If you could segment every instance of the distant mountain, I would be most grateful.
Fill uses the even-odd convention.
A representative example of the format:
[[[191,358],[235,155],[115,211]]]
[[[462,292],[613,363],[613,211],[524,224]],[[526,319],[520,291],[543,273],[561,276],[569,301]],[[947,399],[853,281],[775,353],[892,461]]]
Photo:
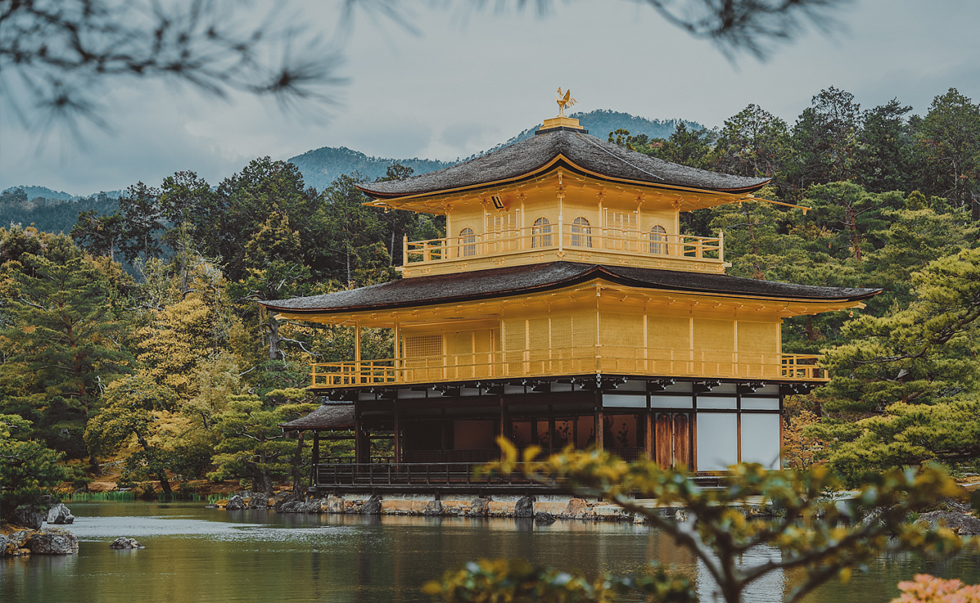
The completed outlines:
[[[75,201],[103,195],[110,199],[117,199],[125,192],[121,190],[107,191],[102,191],[88,195],[74,195],[70,193],[62,191],[57,191],[41,186],[21,186],[19,185],[6,188],[0,192],[0,194],[5,194],[12,193],[19,189],[23,190],[27,199],[32,201],[38,198],[49,200],[68,201]]]
[[[417,158],[409,159],[398,159],[370,157],[360,152],[343,147],[323,147],[289,159],[303,173],[305,184],[321,190],[330,185],[338,176],[356,171],[370,180],[385,176],[388,166],[396,163],[412,168],[416,175],[433,171],[453,165],[455,161],[450,162]],[[632,135],[646,134],[650,138],[668,138],[682,121],[690,128],[704,127],[696,122],[677,119],[665,120],[649,119],[611,110],[596,110],[591,112],[572,114],[589,133],[605,140],[610,132],[620,129],[629,130]],[[541,123],[489,149],[466,158],[470,159],[532,137]]]
[[[24,226],[34,225],[40,231],[56,233],[68,233],[77,221],[80,212],[93,210],[102,215],[114,213],[118,208],[118,193],[114,198],[105,192],[88,197],[76,197],[41,187],[12,187],[0,192],[0,227],[7,227],[14,224],[20,224]],[[63,195],[67,197],[59,197],[53,195]]]
[[[28,200],[32,200],[36,198],[63,200],[70,200],[75,197],[69,193],[61,191],[57,191],[41,186],[14,186],[3,190],[0,194],[14,191],[16,189],[23,189]]]
[[[363,153],[346,148],[323,147],[289,159],[302,172],[306,185],[322,190],[328,186],[339,176],[356,172],[371,180],[385,176],[388,167],[396,163],[412,168],[416,174],[431,172],[453,164],[449,162],[416,158],[410,159],[394,159],[370,157]]]
[[[625,113],[608,110],[597,110],[587,113],[578,113],[570,116],[579,119],[581,125],[588,130],[590,134],[605,140],[610,132],[620,129],[629,130],[632,135],[646,134],[650,138],[668,138],[682,121],[690,129],[698,129],[704,127],[700,124],[692,121],[676,119],[665,120],[653,119],[653,120]]]

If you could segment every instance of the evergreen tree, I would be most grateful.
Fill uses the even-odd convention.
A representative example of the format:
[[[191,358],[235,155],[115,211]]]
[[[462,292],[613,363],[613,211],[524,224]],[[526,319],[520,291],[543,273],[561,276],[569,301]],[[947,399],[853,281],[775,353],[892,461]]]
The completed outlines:
[[[128,188],[125,194],[120,197],[119,202],[125,236],[122,250],[128,262],[132,262],[141,257],[144,262],[150,258],[159,256],[161,252],[158,235],[164,228],[159,202],[160,191],[139,182]]]
[[[6,357],[0,368],[0,390],[4,396],[1,403],[3,412],[18,415],[33,423],[31,436],[44,440],[48,446],[76,458],[84,456],[85,449],[82,439],[86,421],[98,407],[101,389],[129,370],[130,357],[120,342],[125,338],[125,326],[113,314],[108,302],[109,288],[92,262],[75,251],[70,257],[61,259],[27,255],[22,257],[23,269],[4,267],[11,282],[4,292],[4,315],[7,325],[0,332]]]
[[[61,482],[73,480],[79,477],[77,471],[63,463],[63,453],[53,451],[36,441],[22,439],[23,435],[32,432],[30,422],[16,415],[0,414],[0,503],[0,521],[7,522],[20,506],[28,505],[40,509],[43,496],[50,496]]]
[[[882,192],[898,190],[907,191],[911,183],[912,168],[913,140],[908,122],[905,116],[911,110],[911,106],[903,106],[896,98],[884,104],[863,113],[861,129],[858,138],[859,145],[856,163],[856,181],[871,192]]]
[[[831,373],[831,382],[815,392],[833,418],[813,429],[826,441],[839,442],[828,452],[832,467],[858,481],[880,466],[917,463],[927,459],[954,460],[977,456],[975,432],[980,404],[980,277],[980,249],[968,249],[930,263],[923,271],[912,274],[914,302],[910,306],[879,318],[866,315],[848,324],[844,330],[849,342],[827,351],[824,363]]]
[[[784,171],[792,156],[791,139],[786,122],[752,103],[740,112],[726,121],[719,135],[717,145],[717,159],[713,168],[723,172],[748,177],[767,177],[774,178],[774,185],[780,188],[786,188]]]
[[[308,413],[315,408],[314,404],[306,403],[306,394],[302,391],[304,403],[292,403],[293,395],[282,396],[290,402],[276,406],[265,405],[257,395],[236,395],[230,397],[227,409],[218,415],[216,429],[223,439],[215,448],[217,453],[214,460],[218,468],[208,476],[212,479],[240,478],[248,481],[252,489],[272,495],[274,483],[290,475],[292,467],[290,463],[294,446],[286,437],[278,425]]]
[[[946,94],[935,97],[928,113],[918,126],[917,136],[920,159],[928,168],[925,185],[927,193],[949,198],[955,206],[968,208],[974,220],[980,220],[980,107],[952,87]]]
[[[713,151],[717,135],[714,131],[704,128],[688,129],[684,122],[680,122],[669,138],[658,145],[649,147],[648,154],[664,160],[679,164],[702,169],[707,169],[714,161]]]
[[[78,213],[78,222],[71,229],[70,235],[78,246],[94,256],[107,256],[111,261],[116,261],[116,254],[121,248],[124,243],[125,233],[124,219],[118,211],[108,215],[99,215],[95,209]]]
[[[853,94],[831,87],[821,91],[813,97],[811,106],[803,111],[793,128],[793,144],[797,161],[793,181],[800,191],[812,185],[852,179],[856,172],[860,124],[860,106],[854,102]]]

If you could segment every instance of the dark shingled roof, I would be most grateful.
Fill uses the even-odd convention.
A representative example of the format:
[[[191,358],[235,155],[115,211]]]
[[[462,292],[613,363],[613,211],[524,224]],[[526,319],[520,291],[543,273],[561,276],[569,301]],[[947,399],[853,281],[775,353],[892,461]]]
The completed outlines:
[[[629,150],[584,133],[565,129],[554,129],[540,132],[535,136],[454,166],[402,180],[361,184],[359,188],[371,197],[383,199],[422,194],[474,186],[501,180],[518,179],[522,176],[534,173],[560,155],[583,169],[614,179],[644,182],[653,185],[671,185],[722,192],[747,193],[761,188],[770,179],[742,177],[702,170],[672,163]]]
[[[321,406],[309,414],[289,422],[278,425],[285,430],[333,429],[338,430],[354,429],[354,404],[328,404]]]
[[[623,285],[648,289],[733,295],[760,298],[785,298],[820,301],[844,300],[853,301],[870,298],[882,289],[843,288],[802,285],[734,277],[722,274],[707,274],[669,270],[619,267],[566,262],[549,263],[402,279],[362,288],[316,296],[259,302],[271,310],[295,313],[337,313],[355,311],[381,310],[521,295],[550,290],[600,279]]]

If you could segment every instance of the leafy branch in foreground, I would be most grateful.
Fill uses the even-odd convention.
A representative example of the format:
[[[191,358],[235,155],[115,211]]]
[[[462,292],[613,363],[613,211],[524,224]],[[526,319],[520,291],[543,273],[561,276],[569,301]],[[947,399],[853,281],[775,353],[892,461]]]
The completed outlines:
[[[648,572],[625,578],[608,575],[592,581],[578,573],[533,566],[522,560],[481,560],[468,563],[460,570],[447,572],[441,581],[433,581],[425,585],[423,592],[446,602],[463,601],[475,603],[490,603],[520,601],[559,601],[563,603],[609,602],[615,600],[616,595],[639,593],[667,603],[685,603],[698,600],[694,589],[687,577],[669,575],[663,568],[654,563]]]
[[[822,465],[806,471],[767,471],[759,464],[734,464],[718,489],[700,488],[686,471],[665,469],[650,461],[628,463],[604,451],[576,451],[570,448],[537,463],[533,460],[541,450],[534,447],[524,450],[522,463],[515,445],[501,438],[504,459],[486,466],[485,471],[508,474],[518,471],[538,482],[559,485],[580,495],[598,496],[628,511],[672,537],[675,543],[694,554],[714,581],[714,594],[729,603],[739,603],[746,588],[770,572],[795,569],[806,575],[800,584],[785,595],[788,602],[799,601],[804,595],[836,575],[847,581],[852,571],[884,553],[911,550],[945,555],[961,549],[962,542],[951,530],[907,523],[909,513],[934,505],[942,497],[961,497],[962,491],[944,471],[929,466],[914,470],[893,470],[880,475],[844,499],[829,498],[824,493],[840,491],[840,482]],[[438,590],[432,586],[426,591],[447,601],[496,601],[492,593],[520,578],[513,576],[476,577],[488,567],[485,563],[445,576]],[[774,547],[782,554],[750,566],[742,562],[744,553],[760,547]],[[592,598],[564,599],[556,596],[548,600],[608,600],[608,589],[592,590]],[[663,517],[657,507],[678,506],[686,511],[673,517]],[[760,517],[747,517],[744,508],[763,506],[770,512]],[[656,499],[655,507],[639,503],[640,499]],[[483,588],[479,596],[456,596]]]

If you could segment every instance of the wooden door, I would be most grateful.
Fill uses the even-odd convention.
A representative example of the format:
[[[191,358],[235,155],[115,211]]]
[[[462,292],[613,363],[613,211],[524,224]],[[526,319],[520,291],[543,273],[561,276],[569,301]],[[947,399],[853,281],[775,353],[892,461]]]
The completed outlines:
[[[659,413],[655,415],[654,441],[654,460],[663,467],[676,467],[680,465],[691,467],[691,440],[690,413]]]

